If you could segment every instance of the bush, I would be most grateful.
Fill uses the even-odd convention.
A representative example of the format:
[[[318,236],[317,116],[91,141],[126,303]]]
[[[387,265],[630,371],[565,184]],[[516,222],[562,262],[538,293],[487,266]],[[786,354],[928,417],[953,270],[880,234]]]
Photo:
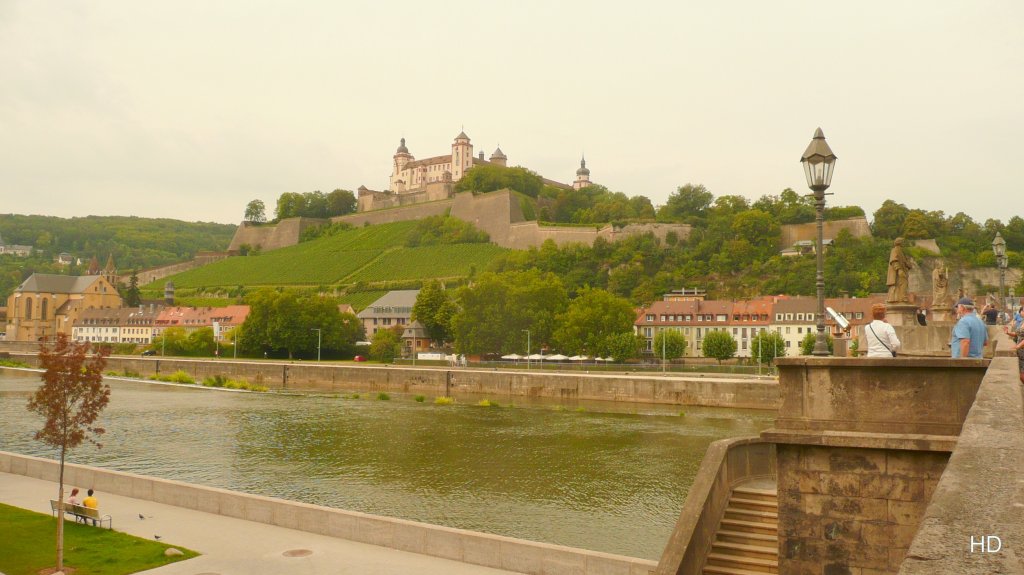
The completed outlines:
[[[425,400],[425,396],[421,395],[418,395],[414,397],[414,400],[417,402],[423,403]]]
[[[386,401],[391,399],[391,398],[387,393],[381,392],[377,394],[377,400]]]
[[[801,354],[804,355],[812,355],[812,354],[816,340],[816,331],[811,331],[805,335],[800,344]],[[833,340],[831,335],[826,330],[826,341],[830,355],[833,351]]]
[[[496,402],[492,401],[488,399],[483,399],[477,403],[478,406],[485,407],[500,407],[500,405]]]
[[[436,397],[434,401],[434,405],[451,405],[454,401],[454,399],[450,397]]]

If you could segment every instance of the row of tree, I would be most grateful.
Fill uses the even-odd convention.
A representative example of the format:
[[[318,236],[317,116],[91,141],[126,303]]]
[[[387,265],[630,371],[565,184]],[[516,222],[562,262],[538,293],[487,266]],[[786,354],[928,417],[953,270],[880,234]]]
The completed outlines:
[[[319,191],[304,193],[287,192],[281,194],[277,199],[275,211],[275,221],[288,218],[297,217],[319,218],[324,219],[356,212],[357,202],[355,194],[348,190],[336,189],[326,194]],[[262,200],[254,199],[247,204],[243,217],[245,221],[255,223],[263,223],[267,222],[266,205]]]

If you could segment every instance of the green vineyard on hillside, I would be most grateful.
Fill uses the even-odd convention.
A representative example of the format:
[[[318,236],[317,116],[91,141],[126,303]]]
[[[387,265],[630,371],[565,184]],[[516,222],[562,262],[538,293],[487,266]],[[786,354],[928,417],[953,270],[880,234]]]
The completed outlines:
[[[507,250],[488,243],[441,245],[411,248],[404,247],[406,240],[418,222],[408,221],[355,228],[326,237],[255,255],[233,257],[162,279],[144,287],[150,294],[161,290],[166,281],[171,281],[179,288],[222,288],[270,286],[347,286],[358,282],[367,283],[435,278],[452,278],[467,277],[474,271],[482,271],[494,257]]]
[[[508,250],[492,244],[457,244],[453,245],[440,245],[394,250],[383,254],[368,265],[346,280],[352,282],[372,282],[388,280],[400,280],[466,277],[474,271],[482,271],[499,254]]]

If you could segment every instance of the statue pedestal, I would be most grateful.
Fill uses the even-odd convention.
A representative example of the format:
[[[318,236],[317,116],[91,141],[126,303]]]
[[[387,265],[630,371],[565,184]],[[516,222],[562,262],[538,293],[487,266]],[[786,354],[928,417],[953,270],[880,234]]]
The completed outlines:
[[[895,327],[904,327],[917,325],[916,313],[919,307],[913,303],[886,303],[886,322]]]
[[[928,316],[928,323],[931,324],[932,322],[943,323],[952,323],[955,319],[952,315],[949,306],[945,306],[944,308],[937,309],[933,307]]]

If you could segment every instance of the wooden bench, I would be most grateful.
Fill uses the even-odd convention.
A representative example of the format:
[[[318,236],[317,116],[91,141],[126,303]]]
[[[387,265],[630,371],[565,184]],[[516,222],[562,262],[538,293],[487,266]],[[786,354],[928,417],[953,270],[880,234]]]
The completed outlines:
[[[105,521],[108,529],[112,529],[112,517],[109,515],[100,515],[98,509],[91,508],[80,505],[73,505],[65,502],[64,507],[64,513],[73,515],[76,519],[76,521],[80,520],[87,523],[91,519],[94,525],[98,523],[101,527]],[[51,510],[54,516],[57,514],[59,502],[56,500],[50,500]]]

